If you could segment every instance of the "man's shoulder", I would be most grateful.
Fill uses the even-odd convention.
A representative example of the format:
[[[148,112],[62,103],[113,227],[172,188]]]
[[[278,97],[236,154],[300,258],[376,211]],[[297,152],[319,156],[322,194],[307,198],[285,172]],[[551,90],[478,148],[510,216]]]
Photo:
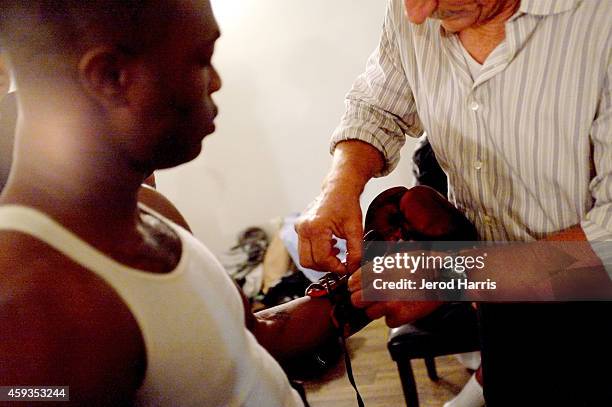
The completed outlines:
[[[143,378],[145,360],[143,340],[137,324],[128,308],[114,290],[98,277],[45,244],[31,237],[15,232],[0,231],[0,321],[3,328],[0,333],[0,363],[3,367],[3,374],[0,380],[1,385],[21,384],[42,385],[50,383],[66,383],[81,390],[81,394],[101,394],[111,386],[119,386],[119,394],[130,397]],[[120,379],[109,378],[109,372],[113,372],[113,376]]]
[[[612,17],[612,1],[606,0],[583,0],[578,3],[577,11],[571,15],[575,18],[586,18],[590,20],[594,20],[596,22],[601,22],[604,24],[598,24],[590,29],[603,29],[608,32],[612,32],[612,24],[610,24]]]
[[[602,1],[596,0],[581,0],[575,9],[571,11],[568,18],[571,23],[563,25],[571,28],[570,31],[573,36],[580,39],[582,43],[577,43],[576,45],[588,51],[583,54],[594,59],[590,61],[596,63],[602,61],[604,68],[611,62],[612,54],[612,19],[612,1],[606,0]],[[563,40],[565,36],[561,36],[558,41]],[[564,16],[563,12],[560,16]]]
[[[579,2],[579,6],[584,7],[591,10],[595,9],[601,12],[608,13],[612,13],[612,2],[605,0],[583,0]]]
[[[19,232],[9,231],[0,231],[0,293],[4,304],[19,304],[31,308],[44,305],[62,308],[64,312],[52,316],[67,319],[89,312],[101,318],[128,308],[112,287],[91,271],[78,264],[47,244],[31,236]],[[105,302],[105,308],[92,307],[91,303]]]
[[[172,202],[162,194],[155,189],[145,184],[143,184],[139,190],[138,195],[138,199],[139,203],[145,206],[163,216],[167,219],[184,228],[189,231],[191,231],[187,222],[180,212]]]
[[[5,283],[19,278],[18,276],[27,276],[27,280],[22,280],[32,285],[39,282],[36,277],[47,277],[52,275],[50,272],[57,269],[64,269],[68,272],[76,270],[79,266],[45,243],[35,238],[20,232],[8,230],[0,230],[0,275],[2,275],[2,279],[0,279],[0,288]],[[59,278],[54,281],[61,281]]]

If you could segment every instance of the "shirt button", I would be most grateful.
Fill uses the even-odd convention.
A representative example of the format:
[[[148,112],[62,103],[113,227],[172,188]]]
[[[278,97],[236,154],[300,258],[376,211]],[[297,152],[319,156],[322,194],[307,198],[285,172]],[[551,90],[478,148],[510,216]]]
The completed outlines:
[[[470,104],[470,109],[474,111],[477,111],[478,110],[480,106],[479,105],[476,101],[472,101]]]
[[[474,162],[474,167],[476,170],[480,170],[482,168],[483,164],[481,161],[478,160]]]

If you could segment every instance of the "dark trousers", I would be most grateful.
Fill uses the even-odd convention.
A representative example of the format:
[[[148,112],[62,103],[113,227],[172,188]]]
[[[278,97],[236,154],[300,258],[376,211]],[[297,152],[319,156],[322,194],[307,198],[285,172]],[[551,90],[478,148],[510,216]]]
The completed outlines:
[[[482,362],[485,398],[488,407],[511,406],[600,407],[612,405],[612,302],[569,303],[515,304],[480,304],[479,317],[482,351]]]

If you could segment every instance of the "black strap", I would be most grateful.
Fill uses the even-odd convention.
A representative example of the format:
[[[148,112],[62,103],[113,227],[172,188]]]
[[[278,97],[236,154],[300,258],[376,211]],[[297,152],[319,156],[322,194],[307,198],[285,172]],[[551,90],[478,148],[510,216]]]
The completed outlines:
[[[306,393],[304,387],[301,382],[296,381],[290,379],[289,382],[292,388],[296,390],[301,398],[304,405],[304,407],[310,407],[306,397]]]
[[[362,398],[357,388],[353,373],[352,367],[349,354],[347,349],[345,336],[340,334],[342,346],[344,354],[345,365],[347,373],[348,378],[350,383],[354,389],[356,394],[357,402],[359,407],[363,407],[365,406]]]

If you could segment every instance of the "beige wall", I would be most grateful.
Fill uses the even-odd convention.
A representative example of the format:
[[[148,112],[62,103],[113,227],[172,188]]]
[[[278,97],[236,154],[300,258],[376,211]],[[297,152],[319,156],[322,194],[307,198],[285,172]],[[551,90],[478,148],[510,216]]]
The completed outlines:
[[[11,82],[10,75],[3,56],[2,52],[0,52],[0,101],[4,97],[9,90]]]
[[[218,43],[214,61],[223,79],[223,88],[215,98],[220,108],[216,133],[205,140],[203,154],[196,160],[179,168],[158,172],[158,188],[172,199],[183,212],[196,233],[217,255],[227,250],[241,229],[302,209],[315,197],[329,165],[328,140],[343,111],[343,98],[353,80],[363,69],[367,58],[377,43],[386,3],[381,0],[212,0],[223,34]],[[368,186],[362,202],[365,206],[377,192],[388,186],[413,183],[408,159],[414,144],[410,141],[404,149],[405,158],[395,172],[384,180],[377,180]]]

